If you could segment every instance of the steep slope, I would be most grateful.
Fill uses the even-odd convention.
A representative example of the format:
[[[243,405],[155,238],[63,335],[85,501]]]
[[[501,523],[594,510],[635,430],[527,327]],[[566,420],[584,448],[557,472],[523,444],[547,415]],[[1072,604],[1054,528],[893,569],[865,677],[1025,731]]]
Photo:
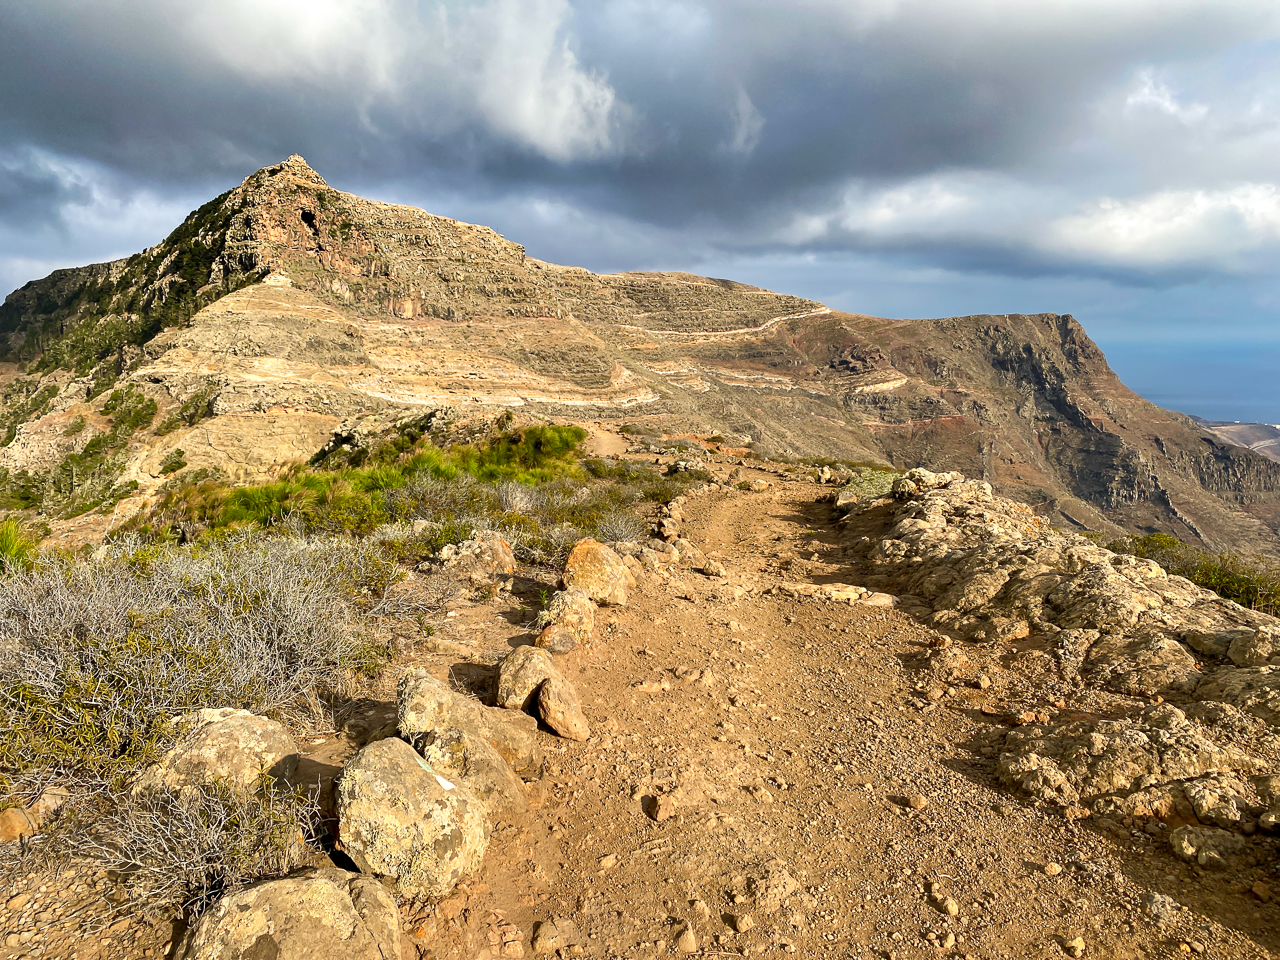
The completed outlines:
[[[481,412],[516,407],[535,417],[642,420],[664,431],[724,435],[786,453],[884,460],[906,467],[921,464],[987,478],[1002,494],[1023,498],[1056,520],[1097,529],[1162,529],[1218,547],[1275,553],[1279,548],[1280,464],[1220,440],[1185,417],[1155,408],[1123,386],[1079,325],[1067,315],[995,316],[899,321],[836,313],[820,304],[727,281],[676,274],[600,274],[540,262],[491,230],[335,191],[299,157],[262,170],[197,211],[164,242],[127,260],[55,273],[10,295],[0,312],[0,331],[15,367],[3,380],[4,446],[0,458],[5,504],[66,516],[96,509],[100,531],[108,512],[128,513],[176,471],[206,469],[253,478],[317,450],[344,421],[440,407]]]

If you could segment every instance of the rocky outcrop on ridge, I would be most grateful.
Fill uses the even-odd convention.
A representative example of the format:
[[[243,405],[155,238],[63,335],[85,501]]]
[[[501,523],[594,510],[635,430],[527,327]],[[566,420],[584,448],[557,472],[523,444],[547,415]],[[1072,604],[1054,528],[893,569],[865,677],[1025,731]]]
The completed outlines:
[[[917,468],[895,483],[892,498],[864,505],[853,516],[876,514],[883,536],[858,542],[855,554],[899,594],[928,609],[929,622],[955,639],[983,643],[1014,643],[1036,646],[1053,655],[1063,676],[1131,695],[1221,699],[1264,718],[1274,717],[1272,662],[1280,636],[1280,621],[1241,607],[1181,577],[1171,576],[1154,562],[1111,552],[1082,537],[1058,531],[1024,504],[994,496],[989,484],[952,473],[937,474]]]
[[[1113,553],[1078,535],[1060,532],[1022,504],[996,497],[986,482],[916,469],[895,481],[890,497],[855,505],[842,522],[860,534],[850,551],[872,578],[898,595],[898,602],[942,633],[933,657],[940,672],[963,659],[964,646],[1001,648],[1014,662],[1046,660],[1058,683],[1028,684],[1025,698],[1039,701],[1012,720],[1019,725],[1003,738],[997,773],[1003,782],[1076,818],[1096,817],[1109,824],[1145,822],[1166,836],[1174,853],[1202,867],[1227,867],[1248,851],[1240,837],[1275,830],[1280,817],[1280,670],[1275,664],[1280,621],[1232,603],[1146,560]],[[1062,686],[1079,692],[1058,700]]]

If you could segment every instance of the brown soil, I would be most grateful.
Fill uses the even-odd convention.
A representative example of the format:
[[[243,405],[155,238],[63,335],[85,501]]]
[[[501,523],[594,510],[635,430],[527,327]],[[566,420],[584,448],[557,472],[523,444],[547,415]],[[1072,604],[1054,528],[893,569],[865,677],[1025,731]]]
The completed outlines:
[[[1272,957],[1280,947],[1280,906],[1250,893],[1272,866],[1247,875],[1209,872],[1177,861],[1162,842],[1137,831],[1116,837],[1026,803],[997,784],[994,768],[1004,730],[982,711],[1001,713],[1034,682],[996,649],[972,648],[965,672],[940,687],[928,665],[937,635],[900,611],[764,593],[780,581],[849,582],[838,533],[819,487],[749,470],[778,484],[762,494],[721,491],[700,495],[686,507],[685,535],[726,565],[723,581],[689,571],[647,576],[626,607],[601,610],[594,645],[560,660],[595,728],[594,738],[580,745],[546,735],[547,776],[530,790],[538,807],[521,824],[498,823],[481,873],[441,904],[405,906],[405,960],[531,956],[537,926],[553,917],[568,918],[561,956],[649,958],[695,950],[701,956],[1054,958],[1070,955],[1077,936],[1090,957]],[[529,638],[523,628],[543,584],[518,578],[515,594],[458,607],[416,658],[483,696],[498,655]],[[168,931],[123,932],[112,946],[60,936],[52,929],[3,956],[104,957],[158,955]],[[1143,900],[1161,894],[1180,904],[1157,924]],[[316,760],[341,761],[338,743],[315,744]],[[24,928],[0,899],[0,928]],[[369,727],[387,717],[386,706],[370,710]],[[994,683],[985,691],[976,682],[985,673]]]

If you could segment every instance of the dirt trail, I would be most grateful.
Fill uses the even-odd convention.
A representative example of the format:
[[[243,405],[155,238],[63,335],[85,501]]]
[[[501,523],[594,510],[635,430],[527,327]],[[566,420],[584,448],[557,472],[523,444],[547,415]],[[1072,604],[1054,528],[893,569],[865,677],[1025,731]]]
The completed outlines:
[[[691,572],[647,578],[627,607],[606,612],[594,648],[569,669],[599,735],[583,745],[552,741],[545,803],[530,834],[556,845],[517,866],[492,855],[485,880],[511,892],[523,885],[526,900],[506,913],[525,935],[553,915],[570,919],[582,946],[562,955],[654,957],[695,949],[702,955],[877,957],[1063,957],[1082,936],[1087,956],[1133,958],[1185,955],[1268,957],[1278,944],[1277,910],[1224,887],[1223,878],[1184,865],[1140,835],[1118,843],[1092,829],[1022,804],[995,782],[999,734],[978,709],[988,694],[973,680],[1001,666],[973,651],[968,672],[935,700],[933,673],[923,671],[935,634],[898,611],[759,593],[779,581],[847,581],[835,527],[816,487],[796,482],[759,495],[725,491],[700,496],[687,511],[686,534],[729,570],[722,582]],[[1148,893],[1164,894],[1189,907],[1157,925],[1143,903]]]
[[[999,646],[943,649],[932,631],[896,609],[786,595],[779,584],[854,582],[823,488],[748,469],[747,478],[777,482],[763,494],[719,489],[690,499],[682,532],[727,569],[722,579],[680,569],[646,575],[625,607],[600,609],[593,644],[558,660],[578,690],[596,735],[583,744],[545,736],[547,775],[530,789],[534,809],[517,823],[497,822],[482,870],[442,903],[404,907],[404,960],[537,956],[654,958],[668,955],[923,958],[1146,958],[1188,956],[1266,958],[1280,948],[1280,905],[1261,903],[1227,877],[1176,861],[1164,842],[1137,831],[1115,838],[1022,801],[996,782],[995,767],[1004,728],[981,710],[1022,697],[1035,681]],[[525,626],[548,579],[518,583],[516,593],[459,605],[413,659],[483,697],[502,654],[529,639]],[[89,941],[50,933],[0,952],[0,956],[98,957],[166,955],[167,929],[146,928]],[[394,670],[381,697],[369,704],[362,741],[394,729]],[[307,748],[332,775],[357,744],[330,739]]]

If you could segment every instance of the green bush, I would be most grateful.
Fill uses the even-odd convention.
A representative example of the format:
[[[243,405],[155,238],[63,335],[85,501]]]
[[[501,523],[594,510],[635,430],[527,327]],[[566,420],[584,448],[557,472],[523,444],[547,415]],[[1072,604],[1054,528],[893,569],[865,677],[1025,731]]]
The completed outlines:
[[[1280,615],[1280,563],[1260,557],[1250,558],[1230,553],[1214,553],[1197,549],[1168,534],[1157,533],[1118,539],[1105,544],[1110,550],[1152,560],[1171,573],[1185,578],[1243,606],[1273,615]]]
[[[161,475],[168,475],[176,472],[186,466],[185,453],[181,448],[175,448],[162,459],[160,465],[160,471]]]

